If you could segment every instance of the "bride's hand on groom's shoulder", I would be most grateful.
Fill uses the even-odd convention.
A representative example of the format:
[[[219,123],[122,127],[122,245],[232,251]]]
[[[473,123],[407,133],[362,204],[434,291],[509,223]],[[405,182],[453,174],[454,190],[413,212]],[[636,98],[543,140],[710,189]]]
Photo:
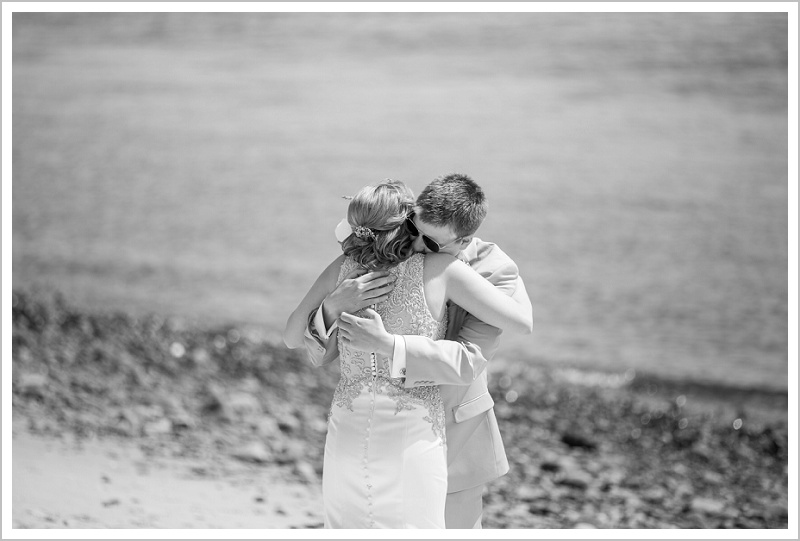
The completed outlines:
[[[322,304],[325,319],[336,320],[343,312],[354,313],[368,306],[382,302],[386,300],[394,287],[394,276],[387,271],[380,271],[366,272],[362,269],[356,269],[347,275],[344,279],[325,299]]]

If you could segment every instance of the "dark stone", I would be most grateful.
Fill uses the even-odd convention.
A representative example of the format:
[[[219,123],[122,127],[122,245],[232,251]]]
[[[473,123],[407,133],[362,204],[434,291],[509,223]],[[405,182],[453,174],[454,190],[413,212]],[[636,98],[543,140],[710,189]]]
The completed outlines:
[[[574,471],[566,472],[558,482],[563,485],[584,490],[590,485],[592,478],[589,474],[580,470]]]
[[[593,450],[597,448],[596,442],[580,434],[570,432],[562,434],[561,441],[571,447],[583,448],[589,450]]]
[[[560,464],[556,461],[545,461],[539,466],[543,471],[552,472],[558,472],[561,468]]]

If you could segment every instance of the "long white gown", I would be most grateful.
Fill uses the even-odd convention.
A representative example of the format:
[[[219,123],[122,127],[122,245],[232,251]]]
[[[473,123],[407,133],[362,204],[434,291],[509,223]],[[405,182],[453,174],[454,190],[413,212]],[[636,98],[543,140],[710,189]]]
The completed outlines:
[[[428,386],[405,390],[400,379],[391,379],[389,359],[349,349],[339,340],[341,377],[333,397],[324,452],[323,479],[324,522],[325,528],[444,528],[444,513],[447,483],[444,410],[438,387]],[[448,321],[435,321],[427,306],[422,285],[424,254],[417,254],[389,270],[397,277],[394,289],[389,298],[375,307],[382,318],[387,331],[393,334],[415,334],[437,339],[444,338]],[[340,270],[339,281],[358,265],[348,257]]]

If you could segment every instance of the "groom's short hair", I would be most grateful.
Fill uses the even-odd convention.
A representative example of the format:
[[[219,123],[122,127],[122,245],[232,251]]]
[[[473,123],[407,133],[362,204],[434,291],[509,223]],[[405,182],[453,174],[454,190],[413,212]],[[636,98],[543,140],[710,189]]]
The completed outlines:
[[[451,174],[435,179],[423,189],[416,201],[417,212],[419,219],[426,223],[439,227],[451,227],[459,237],[466,237],[474,234],[480,226],[486,215],[488,208],[485,194],[478,184],[471,178],[463,174]]]

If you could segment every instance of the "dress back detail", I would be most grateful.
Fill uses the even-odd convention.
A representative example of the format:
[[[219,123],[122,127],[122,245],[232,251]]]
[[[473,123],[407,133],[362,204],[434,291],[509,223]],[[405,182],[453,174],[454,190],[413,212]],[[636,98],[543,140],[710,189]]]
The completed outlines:
[[[333,405],[352,410],[352,402],[363,391],[372,386],[375,392],[391,397],[396,405],[395,413],[422,407],[428,409],[427,421],[431,423],[432,431],[444,441],[445,416],[438,386],[423,386],[405,389],[404,378],[391,378],[390,358],[365,352],[353,350],[339,337],[338,342],[340,357],[340,379],[333,398]],[[395,277],[394,288],[386,301],[371,306],[381,317],[387,332],[397,335],[420,335],[436,340],[444,338],[447,328],[447,311],[441,322],[434,319],[427,305],[423,282],[424,254],[415,254],[410,258],[388,269]],[[337,284],[359,266],[353,258],[346,258],[341,267]],[[354,315],[363,317],[363,309]]]

